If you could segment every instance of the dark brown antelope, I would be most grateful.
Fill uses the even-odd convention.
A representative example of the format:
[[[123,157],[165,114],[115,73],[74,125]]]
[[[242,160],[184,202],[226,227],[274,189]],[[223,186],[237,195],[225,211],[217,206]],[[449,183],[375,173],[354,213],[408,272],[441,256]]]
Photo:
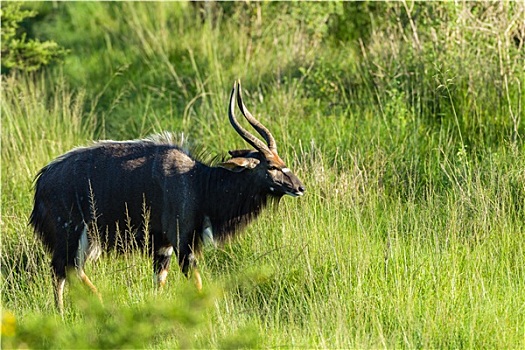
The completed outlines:
[[[29,221],[52,256],[51,264],[57,308],[63,311],[63,294],[67,271],[75,268],[82,281],[98,294],[95,287],[83,270],[87,258],[96,258],[102,250],[117,249],[123,242],[135,247],[148,248],[152,255],[157,283],[164,286],[172,252],[176,254],[181,269],[188,277],[192,271],[198,288],[203,287],[196,265],[195,253],[200,252],[204,240],[221,241],[234,234],[256,217],[271,199],[280,199],[283,195],[302,196],[305,190],[304,186],[279,157],[275,140],[269,130],[253,117],[243,103],[240,83],[235,83],[231,93],[228,110],[230,123],[240,136],[256,150],[230,150],[231,158],[213,167],[197,161],[179,147],[159,138],[118,142],[114,141],[99,141],[88,147],[77,148],[59,157],[43,168],[36,177],[34,207]],[[244,117],[264,139],[265,143],[250,133],[239,124],[234,114],[235,100]],[[122,234],[122,227],[126,227],[126,234]]]

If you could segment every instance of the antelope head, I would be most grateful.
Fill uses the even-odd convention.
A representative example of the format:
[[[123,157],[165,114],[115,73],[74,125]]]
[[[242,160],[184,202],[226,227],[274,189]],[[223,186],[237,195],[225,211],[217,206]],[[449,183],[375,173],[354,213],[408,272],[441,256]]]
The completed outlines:
[[[240,136],[248,143],[256,149],[254,150],[235,150],[228,153],[233,157],[225,162],[221,163],[221,167],[237,172],[246,171],[254,172],[260,184],[266,188],[269,194],[278,197],[285,195],[298,196],[302,196],[305,190],[304,186],[297,176],[292,173],[278,154],[277,147],[275,139],[268,129],[253,116],[244,105],[242,97],[242,91],[240,82],[235,82],[234,86],[231,93],[228,112],[230,123]],[[240,125],[234,114],[235,100],[243,116],[262,137],[265,141],[265,143],[250,133]]]

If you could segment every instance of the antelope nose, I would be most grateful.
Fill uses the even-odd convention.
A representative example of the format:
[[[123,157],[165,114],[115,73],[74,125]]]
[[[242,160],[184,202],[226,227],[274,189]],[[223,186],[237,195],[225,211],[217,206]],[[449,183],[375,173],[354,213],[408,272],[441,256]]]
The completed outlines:
[[[305,192],[305,190],[306,190],[304,186],[299,186],[298,191],[301,192]]]

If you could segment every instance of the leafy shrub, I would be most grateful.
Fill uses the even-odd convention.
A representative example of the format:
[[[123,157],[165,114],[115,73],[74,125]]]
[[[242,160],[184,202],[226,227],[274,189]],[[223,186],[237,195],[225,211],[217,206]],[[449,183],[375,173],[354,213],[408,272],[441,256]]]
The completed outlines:
[[[190,346],[193,341],[188,330],[203,323],[202,312],[207,306],[210,300],[209,296],[201,293],[187,291],[180,294],[176,301],[168,301],[150,300],[133,307],[122,307],[114,303],[103,306],[91,295],[87,295],[85,290],[83,294],[78,282],[72,280],[74,289],[74,307],[80,311],[82,320],[70,326],[68,318],[61,320],[58,315],[46,314],[38,314],[28,315],[19,321],[9,312],[4,312],[2,323],[3,346],[9,348],[42,348],[46,349],[67,348],[95,348],[104,349],[127,348],[142,348],[148,344],[159,341],[168,336],[175,337],[179,346],[184,347]]]
[[[41,41],[37,39],[28,39],[27,34],[20,31],[20,23],[29,18],[35,17],[38,13],[33,10],[23,10],[20,3],[9,2],[2,6],[0,10],[1,14],[1,39],[2,73],[8,72],[12,69],[29,72],[38,70],[42,67],[54,62],[62,59],[68,51],[60,46],[54,41]]]

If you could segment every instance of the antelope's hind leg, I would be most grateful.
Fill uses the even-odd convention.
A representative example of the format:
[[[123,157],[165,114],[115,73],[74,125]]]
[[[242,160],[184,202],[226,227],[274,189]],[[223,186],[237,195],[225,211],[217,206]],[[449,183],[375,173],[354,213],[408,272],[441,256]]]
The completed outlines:
[[[67,237],[71,239],[61,240],[57,240],[54,248],[51,262],[51,266],[54,288],[55,304],[60,313],[63,313],[64,309],[64,290],[68,271],[75,267],[78,253],[81,248],[79,247],[82,240],[83,232],[78,230],[83,228],[81,227],[75,226],[76,230],[72,230],[71,220],[58,229],[63,230],[57,236]],[[68,252],[78,252],[75,254],[71,254]]]
[[[55,304],[59,312],[63,314],[64,309],[64,305],[63,298],[65,286],[66,278],[66,264],[65,260],[61,257],[59,252],[56,249],[53,255],[51,264],[53,283]]]
[[[85,225],[79,239],[77,253],[74,262],[76,271],[78,276],[85,285],[99,298],[100,302],[102,302],[102,297],[95,286],[91,281],[84,271],[84,267],[85,263],[88,259],[96,260],[100,254],[100,247],[89,242],[88,235],[88,229]]]

